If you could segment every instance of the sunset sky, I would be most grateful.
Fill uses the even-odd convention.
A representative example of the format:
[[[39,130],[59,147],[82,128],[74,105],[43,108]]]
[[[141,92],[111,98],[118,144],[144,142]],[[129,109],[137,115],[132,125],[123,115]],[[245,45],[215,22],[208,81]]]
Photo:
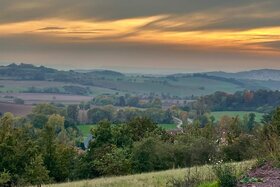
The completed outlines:
[[[17,63],[29,63],[64,69],[113,69],[128,72],[183,72],[223,70],[228,71],[268,68],[280,69],[280,0],[274,0],[144,0],[17,0],[0,0],[0,64]]]

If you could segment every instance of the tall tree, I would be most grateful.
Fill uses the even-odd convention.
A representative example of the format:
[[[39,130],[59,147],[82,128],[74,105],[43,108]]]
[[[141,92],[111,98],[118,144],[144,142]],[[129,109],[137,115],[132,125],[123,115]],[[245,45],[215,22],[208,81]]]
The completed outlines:
[[[50,179],[48,174],[49,172],[44,165],[42,156],[41,155],[37,155],[34,159],[32,159],[30,163],[27,166],[26,164],[25,171],[23,177],[26,183],[28,184],[40,186],[43,184],[50,182]]]
[[[67,108],[67,118],[72,121],[75,122],[79,121],[78,120],[78,116],[79,110],[77,105],[69,105]]]

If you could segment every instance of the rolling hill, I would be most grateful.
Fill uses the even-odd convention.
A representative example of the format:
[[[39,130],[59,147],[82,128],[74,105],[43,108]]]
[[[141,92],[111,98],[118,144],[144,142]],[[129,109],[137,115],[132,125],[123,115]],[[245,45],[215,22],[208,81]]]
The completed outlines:
[[[272,80],[276,81],[280,81],[280,70],[268,69],[262,69],[258,70],[244,71],[235,73],[221,72],[223,71],[215,72],[208,72],[205,74],[219,77],[231,78],[238,79],[261,80],[264,81]]]
[[[160,96],[165,95],[173,97],[186,97],[207,95],[219,91],[230,93],[247,89],[251,90],[264,89],[269,89],[276,90],[280,89],[280,74],[278,70],[260,70],[236,73],[216,72],[189,74],[179,74],[164,76],[151,76],[135,74],[124,74],[109,70],[91,70],[87,71],[79,70],[62,71],[42,66],[38,67],[30,64],[12,64],[5,66],[0,66],[0,92],[3,93],[54,93],[64,94],[87,95],[93,96],[101,94],[113,94],[117,93],[121,95],[127,94],[149,96],[151,93]],[[11,85],[7,83],[13,81]]]

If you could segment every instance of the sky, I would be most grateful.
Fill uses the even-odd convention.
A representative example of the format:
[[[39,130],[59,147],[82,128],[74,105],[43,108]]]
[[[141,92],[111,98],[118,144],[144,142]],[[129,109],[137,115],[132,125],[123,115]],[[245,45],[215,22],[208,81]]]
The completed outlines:
[[[34,0],[0,0],[0,65],[12,63],[28,63],[63,69],[112,69],[127,72],[140,72],[144,73],[171,72],[226,71],[236,71],[267,68],[280,70],[280,0],[157,0],[46,0],[42,1]]]

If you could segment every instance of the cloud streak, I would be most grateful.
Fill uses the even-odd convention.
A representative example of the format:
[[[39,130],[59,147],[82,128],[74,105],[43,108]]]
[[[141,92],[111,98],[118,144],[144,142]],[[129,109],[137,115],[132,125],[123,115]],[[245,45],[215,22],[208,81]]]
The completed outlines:
[[[153,58],[157,55],[165,54],[174,57],[174,61],[182,65],[182,61],[187,61],[188,65],[192,65],[189,59],[195,59],[201,62],[205,60],[204,56],[209,56],[215,61],[212,54],[216,54],[217,58],[232,62],[235,58],[248,60],[249,57],[253,59],[257,56],[261,59],[268,58],[275,63],[280,56],[279,36],[280,30],[280,2],[275,0],[236,0],[232,1],[220,0],[203,1],[183,0],[94,0],[46,0],[42,1],[32,0],[1,0],[0,9],[0,49],[3,53],[14,52],[9,58],[23,58],[32,59],[32,53],[44,53],[44,62],[55,60],[50,53],[74,54],[87,61],[91,53],[97,55],[100,63],[122,54],[128,64],[135,60],[135,55],[141,62],[141,55],[145,59],[152,54]],[[8,60],[9,56],[5,55],[5,59],[0,56],[0,60]],[[129,51],[130,55],[123,55],[125,51]],[[88,57],[82,57],[86,52]],[[104,54],[112,57],[105,58]],[[71,61],[68,57],[64,61]],[[158,57],[159,61],[163,59]]]
[[[44,30],[42,31],[48,30],[46,31],[51,30],[62,30],[66,28],[60,27],[43,27],[45,28],[41,28],[37,30]]]

